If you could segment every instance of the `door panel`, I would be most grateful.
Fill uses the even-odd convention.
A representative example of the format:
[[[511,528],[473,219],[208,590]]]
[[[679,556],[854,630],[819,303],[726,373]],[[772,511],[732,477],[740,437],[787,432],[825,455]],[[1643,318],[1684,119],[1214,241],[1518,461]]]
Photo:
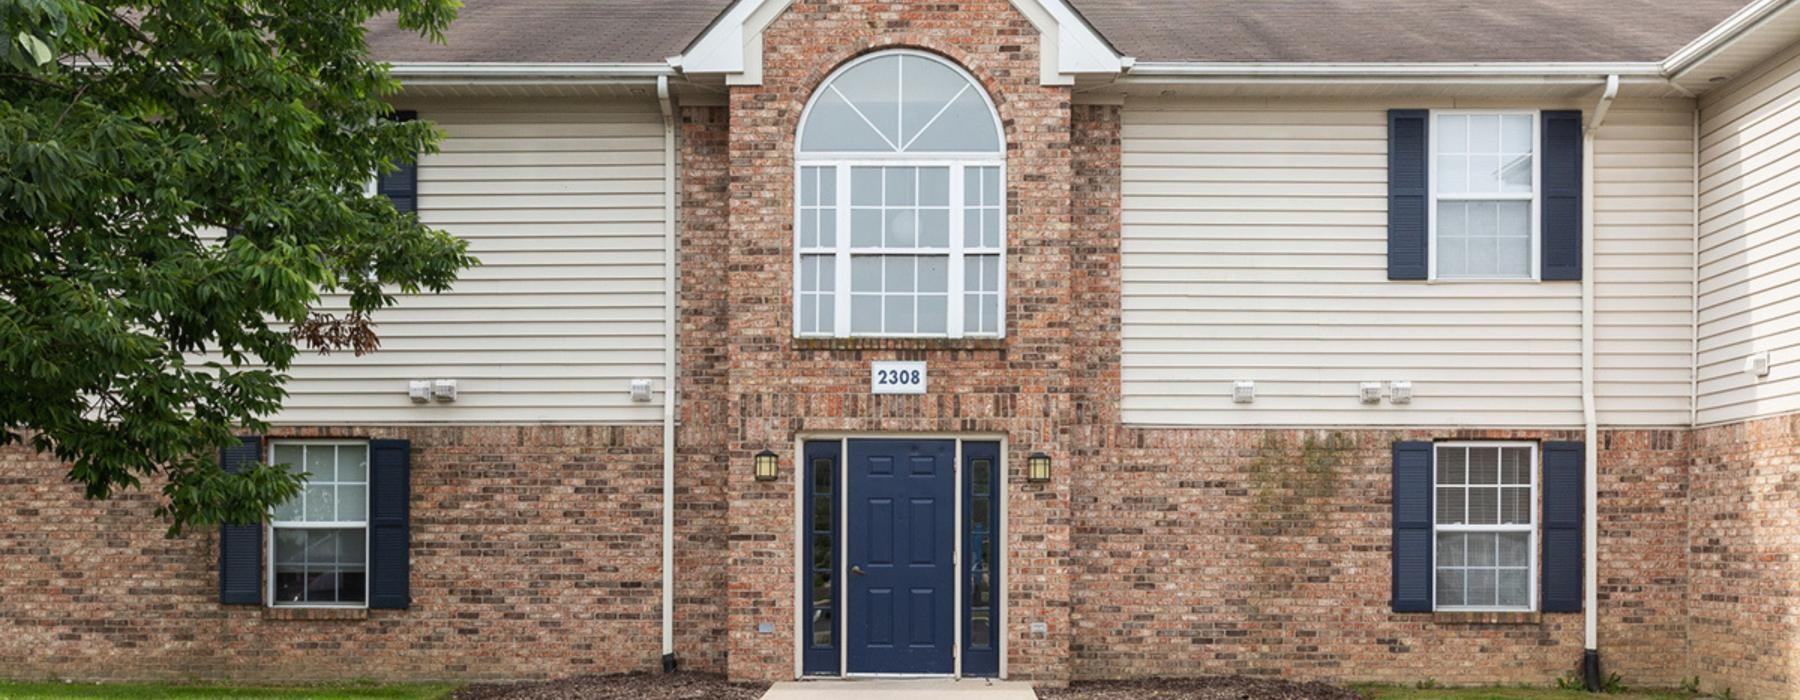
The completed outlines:
[[[847,657],[849,673],[880,674],[948,674],[954,671],[955,578],[954,553],[958,528],[955,518],[954,440],[853,440],[848,442],[848,576],[844,577],[847,602]]]

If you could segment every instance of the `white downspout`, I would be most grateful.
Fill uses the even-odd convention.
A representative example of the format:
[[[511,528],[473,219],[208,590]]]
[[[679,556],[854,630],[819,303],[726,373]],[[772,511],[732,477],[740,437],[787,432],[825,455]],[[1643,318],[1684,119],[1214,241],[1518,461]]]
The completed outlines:
[[[672,672],[676,666],[674,638],[674,521],[675,467],[676,350],[677,334],[676,301],[676,130],[667,75],[658,75],[657,93],[663,121],[664,155],[664,317],[665,326],[662,437],[662,467],[661,618],[662,664],[665,672]]]
[[[1598,423],[1595,392],[1595,222],[1594,157],[1597,134],[1619,89],[1619,78],[1616,74],[1607,76],[1604,91],[1583,134],[1583,181],[1581,319],[1581,377],[1585,451],[1584,462],[1584,646],[1583,675],[1588,691],[1598,691],[1600,687],[1597,617],[1598,602],[1597,589]]]
[[[1692,194],[1691,305],[1690,416],[1689,429],[1698,427],[1698,361],[1700,324],[1698,295],[1700,274],[1700,226],[1701,206],[1699,157],[1702,113],[1697,100],[1693,111],[1692,148],[1693,155],[1691,179],[1693,183]]]

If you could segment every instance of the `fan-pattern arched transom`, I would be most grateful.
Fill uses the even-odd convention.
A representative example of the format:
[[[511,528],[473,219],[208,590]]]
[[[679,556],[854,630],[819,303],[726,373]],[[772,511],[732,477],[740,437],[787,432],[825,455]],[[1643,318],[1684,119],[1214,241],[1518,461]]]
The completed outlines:
[[[845,67],[825,83],[810,106],[799,143],[802,153],[854,152],[861,153],[992,153],[1001,150],[998,122],[982,88],[963,71],[934,56],[907,50],[876,54]]]
[[[801,120],[796,158],[795,334],[801,336],[959,337],[1004,335],[1005,223],[1004,148],[999,119],[984,90],[962,69],[936,56],[911,50],[894,50],[865,56],[839,69],[817,89]]]

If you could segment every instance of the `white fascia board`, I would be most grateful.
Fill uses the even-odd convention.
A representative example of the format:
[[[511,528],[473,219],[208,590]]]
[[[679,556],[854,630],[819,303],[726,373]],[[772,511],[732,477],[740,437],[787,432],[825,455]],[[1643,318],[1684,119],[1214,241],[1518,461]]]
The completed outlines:
[[[594,84],[617,83],[621,84],[654,83],[659,76],[673,76],[674,70],[665,63],[479,63],[420,62],[416,63],[395,63],[390,65],[390,74],[405,83],[421,83],[450,81],[476,83],[571,81]]]
[[[1731,15],[1685,46],[1675,52],[1661,63],[1661,69],[1665,76],[1676,79],[1716,53],[1727,48],[1738,40],[1790,6],[1793,0],[1755,0]]]
[[[702,74],[738,74],[746,72],[749,62],[760,62],[760,52],[754,56],[747,55],[746,46],[751,39],[760,42],[761,27],[752,23],[752,17],[767,5],[774,4],[785,10],[792,0],[737,0],[680,55],[670,59],[670,63],[679,66],[684,72]],[[760,65],[756,71],[760,75]]]
[[[1013,4],[1029,15],[1028,4],[1049,15],[1054,24],[1056,72],[1066,76],[1078,74],[1110,73],[1115,74],[1123,70],[1129,61],[1120,55],[1064,0],[1013,0]],[[1041,36],[1049,35],[1051,28],[1039,27]],[[1053,53],[1046,49],[1045,54]]]

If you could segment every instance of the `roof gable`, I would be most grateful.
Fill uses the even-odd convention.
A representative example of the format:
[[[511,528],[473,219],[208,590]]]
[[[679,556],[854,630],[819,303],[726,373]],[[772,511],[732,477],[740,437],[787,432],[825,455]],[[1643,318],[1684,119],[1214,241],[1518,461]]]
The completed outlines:
[[[670,62],[690,74],[724,74],[727,84],[760,84],[762,77],[762,31],[792,4],[792,0],[738,0],[692,42],[681,55],[670,58]],[[1043,84],[1070,85],[1080,74],[1117,74],[1130,65],[1130,59],[1121,55],[1065,0],[1009,0],[1038,29],[1040,40],[1040,79]]]

